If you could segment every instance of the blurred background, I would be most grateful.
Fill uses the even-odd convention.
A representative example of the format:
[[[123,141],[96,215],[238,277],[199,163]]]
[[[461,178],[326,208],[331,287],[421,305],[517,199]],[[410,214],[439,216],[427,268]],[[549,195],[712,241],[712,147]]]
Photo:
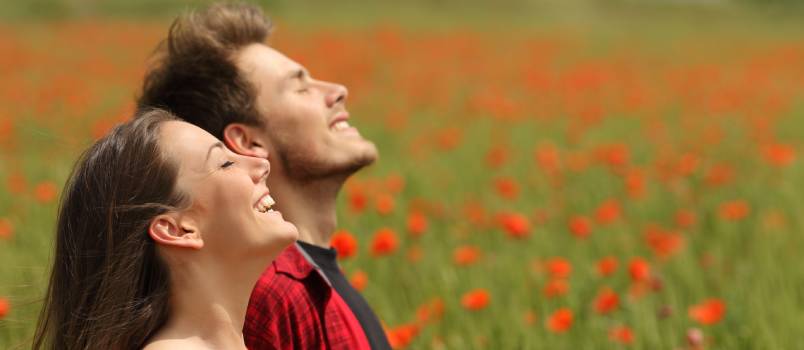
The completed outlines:
[[[276,23],[270,44],[306,66],[316,78],[343,83],[350,89],[349,105],[353,124],[378,145],[382,159],[347,182],[339,201],[339,229],[334,238],[343,270],[379,314],[395,348],[426,349],[790,349],[800,347],[800,325],[804,323],[804,270],[801,266],[804,171],[801,159],[804,118],[804,1],[721,0],[501,1],[415,0],[401,2],[257,1]],[[34,0],[0,2],[0,348],[28,347],[51,264],[55,218],[60,191],[78,154],[115,124],[130,117],[148,57],[178,13],[204,7],[209,1],[150,0],[134,1]]]

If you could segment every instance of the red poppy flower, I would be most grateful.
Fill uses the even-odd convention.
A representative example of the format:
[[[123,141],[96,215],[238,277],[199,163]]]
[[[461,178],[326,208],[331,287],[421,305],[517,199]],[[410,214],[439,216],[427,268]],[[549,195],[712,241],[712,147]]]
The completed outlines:
[[[0,218],[0,239],[10,239],[14,232],[14,228],[10,221],[6,218]]]
[[[390,344],[393,349],[402,349],[408,346],[412,341],[419,333],[419,326],[415,324],[406,324],[390,329],[386,329],[386,335]]]
[[[546,326],[549,331],[557,333],[561,333],[565,332],[570,329],[573,323],[573,312],[566,308],[561,308],[550,315],[546,321]]]
[[[374,236],[371,247],[371,252],[372,256],[382,256],[391,254],[396,251],[399,243],[396,234],[392,229],[388,228],[384,228],[377,230]]]
[[[627,145],[620,143],[608,145],[602,147],[599,151],[600,153],[598,154],[605,163],[612,167],[621,167],[626,165],[629,163],[630,153]]]
[[[418,212],[411,212],[407,219],[407,225],[408,231],[412,236],[417,237],[421,236],[428,228],[428,221],[426,217],[422,213]]]
[[[694,173],[697,168],[700,162],[699,157],[692,153],[686,153],[680,156],[677,166],[677,171],[680,176],[688,176]]]
[[[645,178],[642,171],[638,169],[630,169],[625,175],[624,179],[626,190],[630,198],[640,198],[644,195],[645,191]]]
[[[594,308],[597,313],[602,314],[607,314],[617,309],[619,305],[619,297],[614,291],[609,288],[603,288],[598,294],[595,299],[594,304]]]
[[[676,213],[675,220],[677,226],[683,229],[692,227],[696,222],[696,214],[692,210],[682,209]]]
[[[508,236],[512,238],[519,238],[517,239],[526,238],[529,234],[530,228],[530,224],[526,216],[518,213],[505,213],[499,215],[499,220],[503,228]]]
[[[519,194],[519,186],[515,180],[509,177],[502,177],[495,179],[494,184],[497,194],[501,197],[507,199],[516,199]]]
[[[350,277],[350,282],[353,287],[357,290],[362,292],[366,286],[368,282],[368,277],[366,273],[361,270],[357,270]]]
[[[7,315],[10,310],[10,305],[9,301],[5,298],[4,297],[0,297],[0,319],[2,319]]]
[[[434,298],[428,302],[420,305],[416,312],[417,317],[417,321],[421,324],[426,324],[426,323],[440,319],[443,315],[444,311],[444,301],[440,298]]]
[[[725,202],[720,205],[719,210],[720,217],[725,220],[732,221],[738,221],[748,216],[750,209],[749,205],[746,201],[742,200],[735,200],[733,201]]]
[[[567,260],[561,257],[555,257],[548,260],[545,264],[548,272],[551,278],[556,279],[564,279],[569,277],[572,271],[572,264]]]
[[[353,188],[348,191],[348,200],[350,209],[354,212],[359,213],[364,211],[366,206],[368,203],[368,198],[362,189],[357,188]]]
[[[790,165],[795,159],[795,150],[792,146],[788,145],[780,144],[771,144],[764,147],[763,154],[765,158],[768,162],[774,166],[779,167],[784,167]]]
[[[543,290],[544,295],[548,298],[552,298],[562,296],[566,294],[569,290],[569,285],[566,280],[560,279],[553,279],[548,281]]]
[[[684,238],[680,233],[674,232],[666,232],[657,227],[649,227],[646,231],[644,238],[646,243],[654,253],[661,258],[667,258],[675,254],[683,247],[685,242]]]
[[[721,299],[711,298],[713,299],[708,299],[701,303],[693,306],[689,308],[688,313],[690,318],[704,325],[710,325],[718,323],[724,316],[726,311],[725,303]]]
[[[461,305],[466,309],[471,311],[475,311],[483,309],[487,307],[490,301],[490,295],[488,291],[484,289],[475,289],[471,291],[464,294],[461,299]]]
[[[41,203],[47,203],[52,202],[56,198],[57,194],[57,190],[56,185],[52,182],[48,181],[44,181],[36,185],[34,189],[34,195],[36,200]]]
[[[556,172],[560,169],[560,157],[557,148],[553,144],[549,143],[543,143],[539,145],[534,153],[534,157],[538,166],[542,169],[541,170],[549,174],[552,174]]]
[[[568,223],[568,227],[570,231],[575,237],[580,238],[587,238],[591,234],[592,230],[591,223],[589,219],[583,216],[577,215],[571,218]]]
[[[620,218],[621,212],[621,208],[619,202],[613,199],[609,199],[601,204],[597,209],[595,213],[595,217],[597,222],[604,225],[609,224],[615,221]]]
[[[463,134],[461,130],[456,127],[449,127],[440,131],[436,136],[436,142],[441,150],[451,150],[457,147],[461,143]]]
[[[616,270],[618,266],[618,260],[614,257],[605,257],[597,262],[597,271],[599,275],[604,276],[609,276],[613,274]]]
[[[358,245],[357,241],[352,234],[345,230],[339,230],[332,235],[331,239],[330,244],[337,252],[338,258],[342,259],[346,259],[354,256],[357,251]]]
[[[461,246],[455,249],[453,255],[453,259],[455,264],[459,266],[465,266],[470,265],[474,263],[479,259],[481,254],[480,250],[476,247],[467,245],[468,246]]]
[[[614,342],[622,344],[629,345],[634,342],[634,334],[630,327],[624,326],[615,326],[609,330],[609,339]]]
[[[647,282],[651,276],[650,267],[648,262],[641,258],[637,257],[632,259],[629,263],[628,269],[632,280],[636,282]]]
[[[395,203],[394,198],[390,194],[382,193],[377,196],[375,203],[377,212],[381,215],[387,215],[394,211]]]

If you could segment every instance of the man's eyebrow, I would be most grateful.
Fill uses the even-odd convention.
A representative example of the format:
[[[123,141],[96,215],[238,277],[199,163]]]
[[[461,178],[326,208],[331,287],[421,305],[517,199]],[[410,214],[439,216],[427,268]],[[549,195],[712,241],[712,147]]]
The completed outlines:
[[[288,79],[303,79],[309,76],[309,72],[305,69],[303,68],[299,68],[294,70],[288,75]]]
[[[210,149],[209,147],[205,160],[206,163],[208,161],[211,153],[213,149],[218,148],[223,149],[224,145],[219,141],[210,146]]]
[[[290,86],[289,84],[295,79],[299,79],[297,80],[302,81],[310,75],[307,70],[302,67],[302,68],[293,69],[290,73],[287,74],[285,78],[281,80],[282,89],[286,89]]]

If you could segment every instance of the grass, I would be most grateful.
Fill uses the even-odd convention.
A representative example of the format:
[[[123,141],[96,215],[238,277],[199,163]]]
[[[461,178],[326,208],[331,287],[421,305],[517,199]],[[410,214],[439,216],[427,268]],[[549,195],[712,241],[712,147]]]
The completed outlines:
[[[394,9],[386,5],[359,6],[349,2],[331,13],[313,5],[274,2],[267,7],[280,20],[272,44],[308,66],[315,76],[345,83],[351,90],[350,109],[361,132],[376,142],[383,158],[348,183],[339,202],[339,225],[359,238],[358,255],[341,261],[347,275],[364,270],[369,280],[363,292],[394,336],[406,324],[418,329],[406,347],[444,349],[579,349],[596,348],[673,349],[687,347],[686,333],[694,327],[703,330],[706,348],[786,349],[798,347],[798,325],[804,322],[804,271],[797,264],[802,242],[804,171],[800,159],[776,167],[766,155],[767,146],[782,145],[800,158],[804,116],[801,30],[791,18],[772,20],[714,6],[681,20],[682,7],[663,6],[637,12],[627,5],[603,10],[578,3],[559,10],[540,3],[509,2],[492,11],[455,9],[453,2],[426,2]],[[13,226],[13,235],[0,241],[0,295],[10,302],[10,310],[0,321],[0,347],[25,346],[31,337],[50,262],[56,199],[36,198],[39,184],[62,185],[77,155],[97,134],[129,112],[148,54],[165,32],[168,18],[186,6],[187,2],[145,3],[139,10],[117,2],[79,11],[66,2],[44,2],[22,5],[2,4],[11,19],[0,27],[4,56],[0,58],[0,151],[0,216]],[[665,259],[645,241],[645,227],[652,223],[681,235],[685,243]],[[544,263],[559,256],[573,265],[566,294],[548,298],[543,289],[553,278]],[[688,309],[712,297],[726,304],[724,318],[708,326],[689,318]],[[370,249],[375,230],[392,227],[401,244],[390,256],[374,257]],[[531,224],[526,239],[512,239],[497,220],[500,213],[521,213]],[[592,305],[605,285],[620,295],[619,308],[601,316]],[[575,319],[565,333],[551,332],[546,324],[558,308],[569,308]],[[628,262],[637,256],[650,262],[652,280],[635,282],[628,271]],[[468,266],[457,266],[452,258],[455,248],[470,245],[481,250],[481,259]],[[489,293],[490,303],[473,312],[462,305],[462,295],[477,288]],[[572,235],[567,222],[576,214],[591,218],[592,234],[585,240]],[[610,225],[594,218],[601,203],[615,198],[622,210]],[[554,148],[560,163],[558,174],[547,171],[535,158],[548,144]],[[410,212],[422,212],[430,223],[418,239],[408,232],[406,221]],[[605,255],[618,258],[620,268],[608,278],[598,275],[594,264]],[[723,219],[723,203],[745,201],[749,214],[734,220]],[[434,300],[443,302],[442,316],[419,321],[418,309]],[[629,346],[610,340],[611,328],[625,324],[635,335]],[[493,185],[499,179],[511,179],[519,189],[515,198],[507,198]],[[383,215],[374,208],[377,197],[391,196],[395,209]],[[695,224],[679,225],[674,218],[680,208],[693,212]],[[674,171],[685,154],[698,160],[687,174]],[[619,145],[625,149],[626,160],[612,165],[607,152]],[[351,201],[355,192],[365,193],[369,206],[358,211]],[[488,154],[500,148],[504,159],[498,166],[489,166]],[[725,181],[711,180],[718,167],[729,169]],[[640,194],[629,184],[633,176],[645,182]],[[482,216],[467,212],[469,203],[482,210]],[[389,181],[402,178],[404,187],[387,186]],[[23,187],[10,184],[15,177],[25,179]]]

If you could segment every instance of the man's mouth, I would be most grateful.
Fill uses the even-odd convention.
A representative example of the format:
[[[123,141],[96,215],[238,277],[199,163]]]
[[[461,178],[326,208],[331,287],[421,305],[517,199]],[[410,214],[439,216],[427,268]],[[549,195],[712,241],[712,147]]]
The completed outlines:
[[[274,212],[273,211],[272,207],[275,203],[274,199],[270,196],[271,195],[267,193],[261,197],[254,206],[254,208],[258,211],[262,213],[270,212]]]
[[[346,130],[347,129],[351,127],[349,123],[347,121],[343,120],[337,122],[332,125],[331,130],[338,131]]]
[[[330,124],[330,130],[335,131],[343,131],[349,129],[353,127],[348,123],[349,116],[348,112],[342,112],[338,114],[333,119]]]

